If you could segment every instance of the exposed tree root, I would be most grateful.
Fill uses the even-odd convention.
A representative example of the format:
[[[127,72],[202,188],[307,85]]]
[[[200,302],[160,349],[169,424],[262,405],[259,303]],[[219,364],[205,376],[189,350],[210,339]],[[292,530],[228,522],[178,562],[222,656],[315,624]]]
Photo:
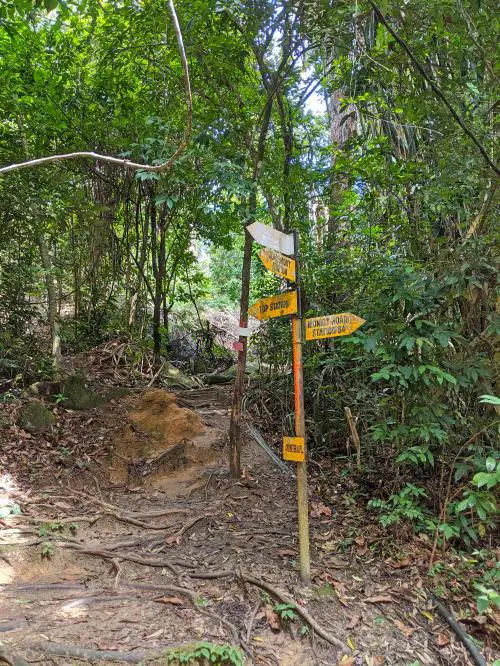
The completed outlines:
[[[146,660],[160,657],[168,650],[178,648],[183,648],[182,644],[176,645],[168,646],[160,650],[123,652],[107,650],[100,650],[89,648],[78,647],[78,646],[47,642],[48,643],[38,643],[32,646],[32,648],[40,651],[49,654],[91,661],[110,661],[130,663],[140,663]],[[12,665],[17,666],[17,664]]]
[[[0,666],[28,666],[28,663],[21,657],[14,655],[10,653],[2,646],[0,646]]]
[[[201,520],[205,518],[213,517],[214,516],[213,512],[208,514],[204,514],[196,517],[184,524],[180,530],[175,534],[166,538],[166,543],[169,544],[175,543],[179,544],[182,537],[188,530]]]
[[[293,606],[295,612],[303,618],[318,635],[326,641],[344,650],[349,650],[346,644],[322,628],[314,618],[301,606],[292,599],[281,592],[268,583],[262,580],[243,574],[239,577],[244,581],[265,590],[274,596],[282,602]]]
[[[138,514],[138,518],[134,515],[120,513],[110,509],[91,515],[87,515],[73,516],[61,518],[30,518],[31,521],[37,524],[43,524],[58,523],[63,524],[83,522],[88,522],[92,525],[99,520],[108,516],[114,517],[116,520],[146,529],[153,530],[164,530],[172,527],[172,523],[158,525],[143,521],[139,518],[152,517],[147,514]],[[171,510],[160,512],[160,515],[167,515],[175,513],[184,513],[184,510]]]
[[[67,547],[73,548],[79,552],[85,554],[112,560],[124,560],[133,562],[141,565],[162,568],[168,568],[177,577],[178,572],[170,561],[162,559],[145,558],[135,555],[102,549],[81,546],[74,544],[61,544]]]

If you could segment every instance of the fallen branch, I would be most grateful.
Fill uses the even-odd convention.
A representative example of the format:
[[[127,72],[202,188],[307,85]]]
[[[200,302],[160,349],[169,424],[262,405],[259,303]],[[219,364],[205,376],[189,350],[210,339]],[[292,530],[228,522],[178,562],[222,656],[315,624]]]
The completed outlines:
[[[431,599],[436,609],[441,616],[449,625],[453,630],[459,639],[466,648],[477,666],[488,666],[486,661],[476,646],[449,610],[435,597],[433,593],[427,590],[427,593]]]
[[[355,421],[352,415],[350,408],[347,405],[344,410],[349,427],[351,435],[352,440],[355,445],[356,449],[356,462],[358,471],[362,471],[361,462],[361,455],[360,440]]]

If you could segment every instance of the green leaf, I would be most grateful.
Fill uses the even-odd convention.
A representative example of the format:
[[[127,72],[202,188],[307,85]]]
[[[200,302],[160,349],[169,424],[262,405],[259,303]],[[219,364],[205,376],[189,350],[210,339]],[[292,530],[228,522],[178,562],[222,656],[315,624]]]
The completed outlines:
[[[480,403],[489,404],[493,405],[498,406],[500,405],[500,398],[496,396],[490,395],[481,395],[479,401]]]
[[[481,595],[477,597],[477,609],[479,614],[482,614],[488,609],[489,605],[489,600],[487,596]]]

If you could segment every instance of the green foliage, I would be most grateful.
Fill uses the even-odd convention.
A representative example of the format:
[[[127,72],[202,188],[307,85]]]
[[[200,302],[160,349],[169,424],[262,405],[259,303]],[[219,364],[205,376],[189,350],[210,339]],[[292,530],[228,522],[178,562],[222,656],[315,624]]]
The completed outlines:
[[[179,666],[183,664],[204,666],[210,664],[217,666],[244,666],[245,660],[243,653],[239,648],[233,647],[226,645],[219,645],[208,642],[202,642],[194,645],[188,649],[174,649],[169,651],[166,655],[166,664],[171,664],[174,666]]]
[[[284,604],[276,604],[274,607],[274,611],[279,614],[280,618],[285,622],[289,621],[293,621],[296,619],[297,615],[295,611],[295,606],[292,604],[288,604],[282,603]]]
[[[392,494],[387,500],[373,499],[368,502],[367,507],[376,509],[380,512],[379,521],[383,527],[398,524],[402,521],[408,521],[414,525],[416,529],[420,529],[424,523],[425,517],[424,510],[418,500],[426,495],[425,489],[407,483],[404,488],[397,494]]]

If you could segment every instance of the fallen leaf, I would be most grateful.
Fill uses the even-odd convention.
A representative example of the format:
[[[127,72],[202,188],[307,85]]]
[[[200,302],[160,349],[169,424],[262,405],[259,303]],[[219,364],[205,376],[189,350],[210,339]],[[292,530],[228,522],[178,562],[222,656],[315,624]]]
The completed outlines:
[[[391,603],[393,602],[393,598],[389,595],[380,595],[378,596],[374,596],[366,598],[365,601],[369,603]]]
[[[356,536],[355,541],[356,545],[360,547],[364,547],[366,542],[366,541],[364,536],[361,535],[357,537]]]
[[[421,615],[422,615],[427,618],[431,623],[432,621],[433,623],[434,619],[432,615],[429,611],[423,610],[424,611],[420,611]]]
[[[354,642],[352,638],[350,637],[349,636],[346,640],[347,645],[354,651],[356,650],[356,647]]]
[[[349,621],[346,626],[346,630],[351,630],[355,628],[359,623],[361,619],[361,615],[354,615]]]
[[[265,615],[269,623],[270,627],[274,630],[280,630],[281,626],[280,621],[278,614],[274,611],[272,606],[269,604],[267,604],[264,609]]]
[[[436,638],[436,643],[437,647],[442,648],[446,646],[450,643],[450,639],[444,634],[438,634]]]
[[[390,559],[385,562],[393,569],[399,569],[404,568],[410,565],[410,560],[406,557],[405,556],[402,560],[396,561]]]
[[[332,514],[332,510],[320,502],[316,503],[313,503],[311,506],[310,516],[315,518],[322,515],[331,516]]]
[[[338,661],[338,666],[355,666],[355,659],[356,658],[345,655]]]
[[[181,599],[177,597],[172,597],[165,596],[155,599],[156,602],[165,604],[178,605],[183,605],[184,601]]]
[[[413,628],[409,627],[399,620],[395,619],[392,619],[393,624],[407,637],[411,637],[415,630]]]
[[[278,549],[278,554],[282,557],[288,557],[288,556],[292,557],[296,557],[297,555],[297,551],[289,549],[280,549],[279,551]]]
[[[163,635],[164,631],[163,627],[159,629],[146,637],[148,639],[157,638]]]
[[[383,666],[384,663],[385,665],[385,657],[381,655],[377,655],[372,658],[372,662],[373,666]]]

